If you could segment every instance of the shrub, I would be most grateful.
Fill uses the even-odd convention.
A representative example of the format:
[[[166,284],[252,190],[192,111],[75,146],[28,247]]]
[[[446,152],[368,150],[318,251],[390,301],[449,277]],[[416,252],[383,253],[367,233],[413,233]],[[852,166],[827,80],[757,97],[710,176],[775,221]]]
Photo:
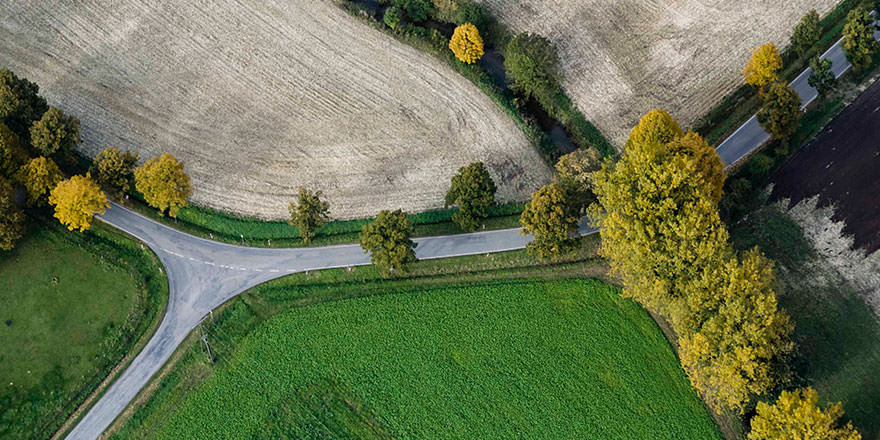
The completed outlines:
[[[546,103],[559,93],[562,76],[560,72],[558,55],[554,46],[545,38],[535,34],[523,33],[514,37],[506,46],[504,65],[511,82],[511,88],[522,93],[527,97],[534,97],[541,101]]]
[[[397,5],[393,5],[386,10],[383,20],[391,29],[396,29],[399,25],[402,19],[403,15],[403,11],[401,7]]]

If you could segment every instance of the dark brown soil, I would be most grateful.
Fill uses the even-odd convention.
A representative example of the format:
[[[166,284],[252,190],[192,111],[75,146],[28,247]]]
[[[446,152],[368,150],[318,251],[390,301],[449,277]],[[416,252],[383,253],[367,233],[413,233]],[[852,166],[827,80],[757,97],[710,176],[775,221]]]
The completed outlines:
[[[880,248],[880,80],[870,87],[839,115],[809,144],[793,155],[773,177],[774,189],[770,200],[790,198],[792,206],[803,199],[819,194],[819,207],[833,204],[836,208],[833,220],[845,222],[844,233],[853,237],[855,247],[865,249],[869,254]]]

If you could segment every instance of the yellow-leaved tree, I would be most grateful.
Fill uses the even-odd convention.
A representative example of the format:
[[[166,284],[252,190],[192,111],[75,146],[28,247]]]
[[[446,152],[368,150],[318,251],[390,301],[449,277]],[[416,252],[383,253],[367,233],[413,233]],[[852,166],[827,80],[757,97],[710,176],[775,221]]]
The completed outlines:
[[[671,117],[669,113],[664,110],[654,109],[645,114],[631,132],[624,148],[625,150],[629,148],[634,144],[643,145],[655,143],[664,144],[670,142],[684,134],[677,121]]]
[[[779,72],[783,65],[782,59],[779,51],[772,42],[760,46],[752,51],[752,55],[742,72],[746,83],[758,87],[762,90],[764,86],[777,81]]]
[[[757,415],[751,419],[751,431],[748,436],[749,440],[861,440],[861,436],[853,427],[851,423],[842,424],[839,420],[844,414],[840,401],[823,411],[818,405],[818,394],[812,387],[793,391],[783,391],[776,402],[772,405],[760,401],[757,406]]]
[[[476,26],[470,23],[466,23],[459,26],[455,29],[448,46],[459,60],[468,64],[476,63],[484,54],[484,48],[483,41]]]
[[[95,214],[103,214],[109,205],[104,193],[96,183],[92,180],[90,174],[84,176],[78,175],[66,180],[61,181],[51,192],[49,198],[49,203],[55,206],[55,217],[70,230],[78,229],[82,232],[89,228]]]
[[[165,153],[160,156],[151,158],[134,172],[136,190],[142,193],[147,203],[160,211],[161,215],[167,208],[169,216],[176,217],[179,208],[185,206],[192,190],[189,177],[184,172],[184,164],[169,153]]]
[[[533,241],[526,245],[529,253],[543,259],[558,259],[571,250],[573,243],[573,235],[576,231],[579,219],[568,198],[568,194],[563,187],[555,183],[543,187],[534,193],[521,214],[520,221],[523,228],[522,233],[535,235]]]
[[[28,195],[28,203],[33,206],[45,204],[47,194],[63,180],[63,175],[56,163],[51,159],[43,157],[38,157],[31,160],[21,168],[18,179],[26,188]]]

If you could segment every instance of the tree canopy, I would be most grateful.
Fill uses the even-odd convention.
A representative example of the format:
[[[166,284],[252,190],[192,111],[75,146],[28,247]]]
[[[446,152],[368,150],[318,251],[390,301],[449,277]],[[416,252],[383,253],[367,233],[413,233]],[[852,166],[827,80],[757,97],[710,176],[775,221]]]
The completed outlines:
[[[575,211],[581,214],[583,210],[592,200],[592,193],[591,174],[601,168],[601,161],[598,151],[594,148],[581,148],[558,158],[555,166],[559,179],[559,183],[568,194],[569,201]]]
[[[18,136],[9,128],[4,124],[0,122],[0,176],[8,178],[13,178],[21,167],[28,159],[28,153],[21,145]]]
[[[495,200],[496,186],[488,171],[482,162],[476,162],[460,168],[457,174],[452,179],[451,186],[446,195],[445,201],[446,207],[454,205],[459,209],[452,215],[452,220],[465,231],[475,231],[482,220],[488,216],[488,208],[494,204]]]
[[[107,147],[96,156],[90,169],[90,172],[96,181],[105,191],[118,196],[130,189],[134,175],[134,169],[138,160],[138,154],[127,151],[123,153],[119,148],[111,147]]]
[[[379,213],[374,221],[364,226],[360,236],[360,244],[366,253],[370,254],[371,262],[380,269],[384,276],[390,275],[392,271],[405,270],[408,264],[417,261],[414,250],[416,243],[411,240],[413,229],[405,213],[400,210],[390,211],[384,210]]]
[[[48,109],[45,99],[39,96],[39,87],[25,78],[20,78],[7,68],[1,68],[0,73],[0,121],[20,137],[26,140],[32,123],[40,118]]]
[[[159,156],[152,158],[134,171],[136,189],[143,194],[147,203],[160,211],[161,215],[167,208],[169,216],[175,217],[179,208],[185,206],[192,191],[189,176],[184,173],[184,164],[167,152]]]
[[[577,230],[579,218],[570,204],[567,193],[560,184],[553,183],[543,187],[532,194],[531,200],[527,202],[520,218],[520,222],[523,228],[523,233],[533,234],[533,241],[527,244],[527,249],[530,254],[542,259],[553,260],[560,258],[570,251],[573,245],[573,235]]]
[[[778,72],[782,69],[783,65],[782,59],[779,51],[772,42],[760,46],[752,51],[752,56],[744,68],[743,73],[746,83],[761,88],[778,80]]]
[[[19,181],[24,185],[28,195],[28,204],[34,206],[41,205],[45,205],[49,193],[57,184],[63,180],[63,175],[57,164],[51,159],[40,156],[31,160],[20,170],[19,177]]]
[[[17,241],[23,236],[25,220],[24,214],[15,202],[14,189],[11,183],[0,175],[0,250],[7,251],[13,249]]]
[[[823,410],[818,405],[818,394],[813,388],[805,388],[792,391],[783,391],[775,403],[771,405],[765,402],[759,402],[756,409],[757,414],[751,419],[751,431],[748,436],[748,440],[861,440],[861,436],[853,427],[851,423],[844,424],[839,420],[844,414],[840,401]]]
[[[645,114],[631,132],[629,137],[625,145],[625,150],[634,144],[645,145],[652,143],[664,144],[684,135],[684,134],[677,121],[671,117],[669,113],[664,110],[654,109]]]
[[[800,22],[796,25],[790,38],[791,44],[797,51],[800,57],[804,56],[806,52],[818,42],[821,36],[822,29],[819,15],[815,9],[811,9],[807,14],[803,16]]]
[[[859,7],[850,11],[847,16],[847,22],[844,26],[843,31],[843,46],[847,59],[857,71],[863,70],[871,64],[873,54],[877,47],[877,43],[873,36],[873,19],[866,8]]]
[[[787,85],[778,82],[771,85],[764,98],[763,102],[756,115],[759,124],[776,140],[786,139],[797,130],[801,113],[800,109],[801,101],[797,93]]]
[[[56,107],[51,107],[39,120],[34,123],[30,129],[31,141],[32,146],[41,154],[47,157],[59,152],[66,152],[73,151],[76,145],[79,141],[79,122],[77,118],[66,115]]]
[[[289,209],[291,218],[289,223],[297,228],[304,243],[309,243],[315,234],[315,231],[329,220],[329,205],[326,201],[320,200],[323,195],[321,191],[313,192],[310,190],[300,187],[297,203],[290,203]]]
[[[456,27],[449,43],[449,47],[455,55],[457,59],[468,64],[476,63],[484,55],[483,41],[476,26],[470,23],[466,23]]]
[[[103,214],[109,205],[104,193],[96,183],[92,180],[90,174],[84,176],[78,175],[59,183],[51,192],[49,198],[49,203],[55,206],[55,217],[70,230],[78,229],[82,232],[89,229],[95,214]]]
[[[510,87],[521,92],[528,97],[534,97],[540,101],[552,98],[559,90],[562,78],[556,49],[549,40],[536,34],[522,33],[515,36],[506,46],[504,64],[507,75],[511,81]]]
[[[821,59],[817,56],[811,59],[809,64],[811,71],[810,75],[808,79],[808,84],[816,89],[821,99],[825,98],[829,92],[833,89],[836,84],[836,79],[831,69],[833,63],[828,59]]]

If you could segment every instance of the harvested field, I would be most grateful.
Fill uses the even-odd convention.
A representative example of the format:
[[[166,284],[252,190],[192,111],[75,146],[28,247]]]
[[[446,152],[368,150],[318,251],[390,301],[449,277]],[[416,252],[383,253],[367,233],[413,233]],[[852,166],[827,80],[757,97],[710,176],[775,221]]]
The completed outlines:
[[[494,15],[516,32],[529,31],[544,35],[558,46],[565,79],[564,88],[581,110],[614,144],[621,146],[640,116],[653,108],[664,108],[685,125],[689,125],[742,83],[741,69],[750,55],[750,48],[771,40],[781,47],[786,45],[793,26],[812,7],[822,14],[827,13],[838,0],[649,0],[627,1],[590,0],[572,1],[546,0],[477,0],[489,6]]]
[[[85,0],[78,1],[0,1],[0,64],[38,83],[49,102],[80,118],[83,128],[82,151],[93,155],[108,145],[138,151],[142,160],[167,150],[183,160],[194,183],[193,203],[260,218],[285,218],[287,206],[300,186],[324,190],[335,218],[366,217],[384,208],[418,211],[441,206],[449,178],[460,166],[478,160],[486,162],[498,183],[501,201],[521,200],[551,177],[550,170],[511,119],[475,86],[435,59],[358,22],[327,1],[302,0],[212,1]]]

